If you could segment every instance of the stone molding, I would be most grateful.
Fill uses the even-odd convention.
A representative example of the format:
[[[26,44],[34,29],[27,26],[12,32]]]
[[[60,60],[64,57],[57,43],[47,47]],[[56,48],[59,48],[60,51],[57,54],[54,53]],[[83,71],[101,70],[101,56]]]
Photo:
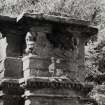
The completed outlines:
[[[78,90],[82,92],[89,92],[91,88],[92,90],[93,86],[92,84],[84,84],[77,82],[73,82],[66,78],[54,77],[30,77],[28,78],[24,78],[20,80],[20,83],[23,88],[28,89],[38,89],[47,88],[51,88],[55,89],[53,88],[69,89]]]
[[[20,87],[19,79],[18,79],[5,78],[1,80],[0,83],[1,89],[3,92],[3,93],[11,95],[20,95],[24,93],[24,91],[22,87]]]

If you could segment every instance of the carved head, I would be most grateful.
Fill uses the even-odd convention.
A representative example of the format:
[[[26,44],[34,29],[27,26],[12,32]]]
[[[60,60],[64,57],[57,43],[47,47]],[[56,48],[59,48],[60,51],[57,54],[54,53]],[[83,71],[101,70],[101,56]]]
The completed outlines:
[[[26,37],[26,53],[32,53],[32,52],[34,48],[34,43],[35,43],[33,35],[29,32],[27,32]]]

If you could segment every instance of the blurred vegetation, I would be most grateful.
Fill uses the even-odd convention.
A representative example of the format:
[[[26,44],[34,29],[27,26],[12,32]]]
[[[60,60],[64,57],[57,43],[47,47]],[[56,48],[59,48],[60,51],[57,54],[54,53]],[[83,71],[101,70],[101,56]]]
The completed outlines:
[[[94,14],[97,9],[99,6],[99,1],[101,0],[0,0],[0,14],[4,15],[9,16],[15,17],[24,12],[37,13],[56,14],[54,15],[63,15],[78,19],[84,20],[88,20],[90,21],[95,17],[94,15],[96,14]]]
[[[98,81],[91,92],[90,91],[89,95],[92,99],[96,100],[97,104],[100,105],[105,105],[105,77],[104,79],[105,75],[105,0],[101,0],[100,3],[99,7],[97,9],[97,14],[92,24],[98,28],[99,30],[99,34],[98,32],[97,38],[95,37],[92,38],[88,43],[86,47],[86,57],[85,55],[86,61],[86,66],[88,78],[89,81],[94,81],[95,83],[98,79]],[[100,83],[102,84],[99,84]]]
[[[96,12],[97,12],[96,18],[95,16],[93,23],[91,23],[99,29],[99,34],[98,32],[97,39],[95,35],[88,43],[86,47],[86,64],[87,70],[89,70],[91,75],[91,72],[94,76],[102,73],[105,73],[105,1],[103,0],[101,0],[99,7],[98,7]]]

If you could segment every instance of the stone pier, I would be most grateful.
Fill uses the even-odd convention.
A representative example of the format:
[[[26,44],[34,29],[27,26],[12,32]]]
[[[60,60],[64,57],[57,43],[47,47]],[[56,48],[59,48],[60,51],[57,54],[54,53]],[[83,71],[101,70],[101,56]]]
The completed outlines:
[[[16,19],[10,18],[9,17],[5,20],[0,20],[1,25],[0,30],[2,37],[6,39],[7,46],[3,47],[0,47],[1,52],[3,50],[5,54],[4,55],[0,54],[1,58],[0,69],[0,91],[1,89],[0,98],[0,104],[3,105],[15,105],[13,104],[20,105],[84,105],[88,103],[91,103],[95,105],[95,101],[91,99],[87,95],[93,86],[84,84],[85,76],[85,64],[84,66],[85,58],[84,47],[87,42],[92,36],[97,34],[98,30],[90,26],[89,22],[81,20],[70,19],[67,17],[56,16],[44,14],[24,14],[22,18],[17,22]],[[2,49],[5,48],[5,50]]]

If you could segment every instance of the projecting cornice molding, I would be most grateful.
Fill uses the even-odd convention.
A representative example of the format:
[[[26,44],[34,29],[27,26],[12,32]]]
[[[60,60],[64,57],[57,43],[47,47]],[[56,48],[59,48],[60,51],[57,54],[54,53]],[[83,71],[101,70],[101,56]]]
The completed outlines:
[[[10,30],[11,29],[16,31],[17,34],[17,32],[21,34],[21,33],[25,33],[31,28],[29,27],[36,26],[38,27],[39,26],[49,25],[53,27],[57,26],[57,27],[59,26],[64,28],[64,27],[69,29],[70,32],[70,30],[73,31],[80,31],[82,33],[88,34],[92,36],[93,35],[97,34],[98,33],[98,29],[92,26],[91,27],[91,23],[90,21],[78,20],[74,18],[74,19],[70,17],[65,17],[52,15],[44,14],[32,14],[26,13],[22,14],[16,18],[6,17],[8,16],[1,16],[0,14],[0,22],[1,26],[0,27],[0,31],[5,32],[5,31],[9,32]]]

